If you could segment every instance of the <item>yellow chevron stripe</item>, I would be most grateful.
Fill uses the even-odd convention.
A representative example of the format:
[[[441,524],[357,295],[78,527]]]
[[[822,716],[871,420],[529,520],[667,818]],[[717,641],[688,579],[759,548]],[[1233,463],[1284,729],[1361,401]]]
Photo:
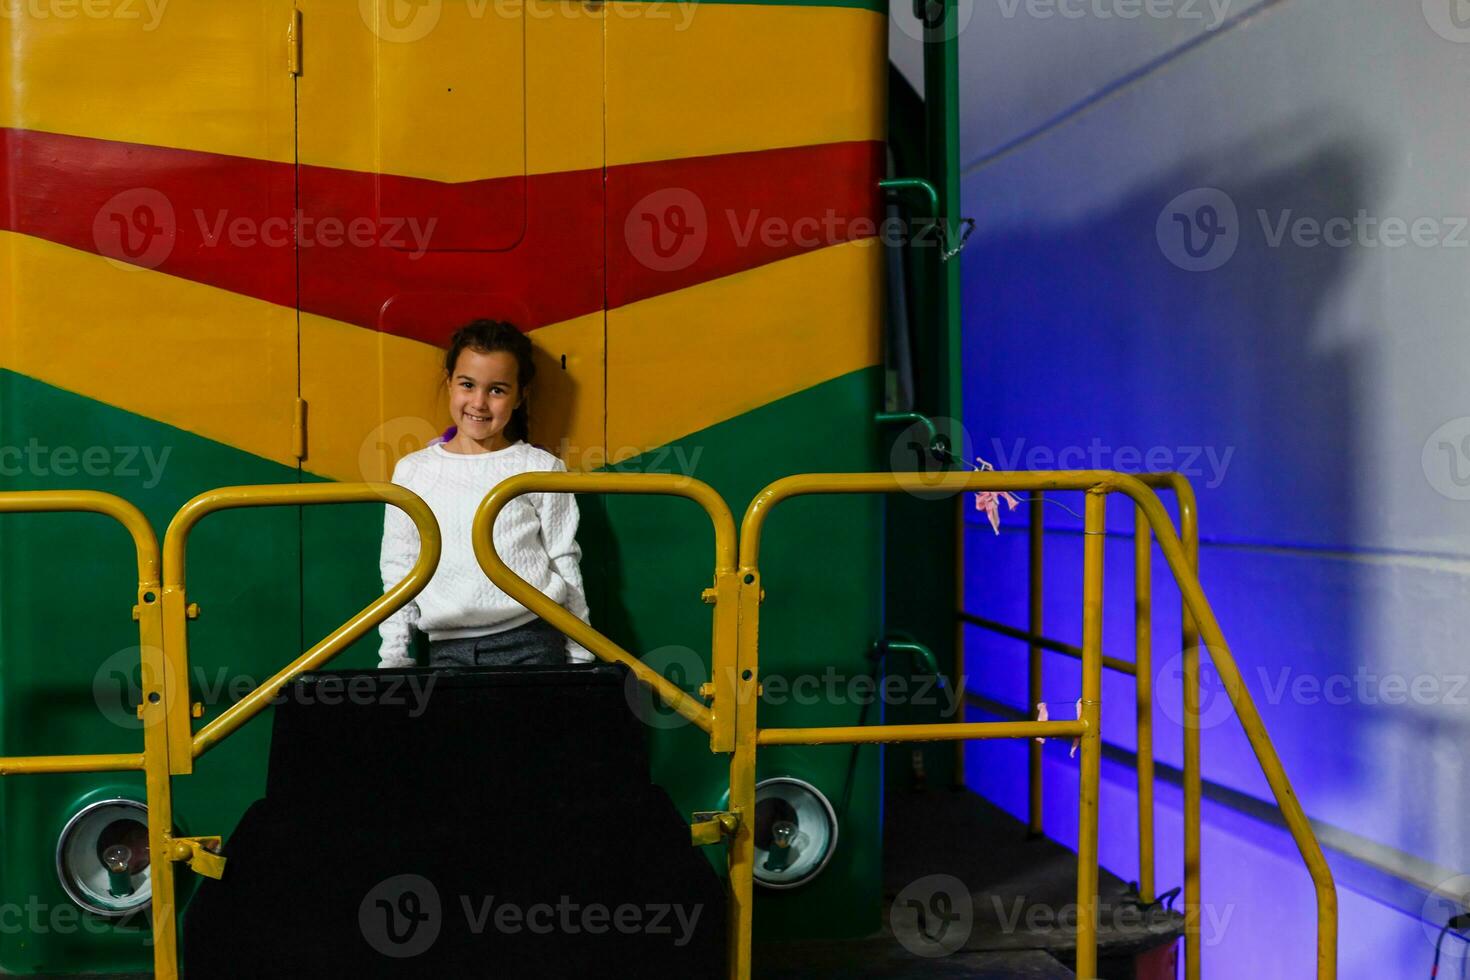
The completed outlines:
[[[422,447],[450,423],[443,384],[443,351],[430,345],[306,314],[301,319],[302,392],[309,405],[309,441],[305,468],[319,475],[342,481],[387,480],[397,459]],[[532,440],[562,454],[570,467],[600,458],[603,432],[603,316],[600,312],[538,329],[531,335],[537,351],[537,378],[531,394]],[[561,356],[567,356],[567,369],[561,369]]]
[[[689,3],[617,3],[607,15],[607,156],[609,165],[823,143],[886,138],[887,17],[872,11],[850,8]]]
[[[0,367],[289,466],[296,464],[292,436],[299,374],[296,311],[205,285],[123,265],[39,239],[0,232],[0,285],[8,299],[0,321]],[[430,345],[304,314],[300,330],[301,391],[308,403],[307,471],[338,480],[385,479],[399,455],[418,448],[449,424],[440,384],[441,353]],[[603,316],[600,312],[535,331],[540,379],[533,394],[533,439],[597,458],[603,431]],[[380,440],[393,447],[385,474]]]
[[[3,18],[7,57],[0,59],[0,82],[7,97],[0,99],[0,126],[196,150],[286,162],[294,160],[294,80],[287,70],[287,31],[293,0],[209,3],[156,0],[93,0],[84,4],[13,3],[17,14]]]
[[[539,380],[532,396],[533,439],[560,452],[572,468],[591,468],[667,442],[879,361],[882,252],[870,241],[830,247],[607,312],[605,366],[602,312],[536,330]],[[0,366],[286,465],[294,465],[292,430],[297,389],[297,325],[294,311],[197,283],[133,268],[37,239],[0,232],[0,287],[10,299],[0,330]],[[417,448],[448,424],[440,382],[440,353],[429,345],[303,314],[299,334],[301,392],[309,404],[306,470],[336,480],[385,479],[397,457]]]
[[[0,310],[0,363],[4,368],[285,464],[293,466],[292,431],[297,380],[296,311],[200,284],[138,269],[39,239],[0,232],[0,288],[8,303]]]
[[[622,447],[651,448],[879,361],[882,299],[882,251],[874,239],[825,248],[608,311],[608,447],[615,453]]]

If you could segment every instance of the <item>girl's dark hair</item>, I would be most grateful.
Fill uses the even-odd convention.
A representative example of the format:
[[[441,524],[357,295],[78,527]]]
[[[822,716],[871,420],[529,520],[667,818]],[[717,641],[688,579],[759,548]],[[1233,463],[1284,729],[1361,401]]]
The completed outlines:
[[[524,396],[535,375],[531,340],[517,328],[508,322],[485,319],[478,319],[459,328],[451,337],[446,352],[444,366],[446,378],[451,378],[460,353],[467,348],[482,353],[509,352],[517,361],[517,381],[523,401],[514,411],[505,431],[506,438],[511,442],[529,441],[529,427],[528,410]]]

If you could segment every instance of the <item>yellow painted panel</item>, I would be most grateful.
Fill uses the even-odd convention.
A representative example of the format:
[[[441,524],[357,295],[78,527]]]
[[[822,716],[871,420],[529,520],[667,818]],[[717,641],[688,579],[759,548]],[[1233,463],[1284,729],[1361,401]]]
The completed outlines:
[[[607,17],[607,153],[609,165],[844,141],[885,139],[887,17],[863,9],[745,4],[660,4],[618,3]]]
[[[295,311],[186,280],[128,266],[39,239],[0,232],[0,254],[8,258],[0,267],[0,363],[3,367],[136,414],[143,415],[289,466],[294,465],[292,434],[297,376]]]
[[[601,167],[602,160],[602,13],[555,0],[461,0],[411,5],[399,0],[302,0],[306,59],[301,80],[301,162],[364,172],[382,172],[451,182]],[[370,31],[363,13],[372,9],[379,15]]]
[[[525,172],[525,84],[523,12],[500,3],[467,0],[411,4],[398,0],[301,0],[304,54],[301,81],[301,163],[454,181],[521,175]]]
[[[287,39],[292,0],[212,2],[165,0],[76,0],[69,2],[5,2],[6,15],[0,21],[6,88],[0,102],[0,126],[187,149],[286,162],[294,160],[294,82],[287,65]]]
[[[443,380],[443,352],[435,346],[310,315],[301,316],[302,393],[309,405],[306,470],[340,481],[387,480],[397,459],[424,446],[450,424]],[[603,430],[603,316],[600,312],[536,330],[530,335],[536,348],[538,377],[532,389],[530,414],[533,441],[564,457],[570,468],[600,465]]]
[[[608,451],[624,456],[655,447],[825,381],[879,362],[883,252],[875,238],[822,249],[608,311]]]
[[[601,168],[603,164],[604,93],[603,62],[604,51],[603,8],[561,0],[528,0],[526,32],[527,106],[527,168],[529,173],[549,173]],[[515,8],[514,0],[499,0]]]

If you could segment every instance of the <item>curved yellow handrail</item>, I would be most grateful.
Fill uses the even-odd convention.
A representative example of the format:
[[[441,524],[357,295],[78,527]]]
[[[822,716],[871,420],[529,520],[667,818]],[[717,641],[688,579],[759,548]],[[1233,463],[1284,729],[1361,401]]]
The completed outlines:
[[[138,581],[138,599],[139,603],[156,601],[159,589],[160,561],[156,534],[144,515],[135,505],[117,496],[103,492],[78,490],[0,491],[0,513],[82,512],[99,514],[113,518],[125,528],[133,541]],[[30,773],[88,772],[140,770],[144,768],[144,757],[137,754],[77,754],[60,756],[0,757],[0,776]],[[145,672],[150,669],[149,659],[151,651],[146,649],[142,651]]]
[[[72,490],[18,491],[0,492],[0,512],[30,513],[47,512],[89,512],[109,516],[123,525],[133,539],[140,589],[158,588],[160,573],[159,548],[156,534],[144,515],[135,505],[115,495],[94,491]]]
[[[163,553],[165,616],[169,639],[165,646],[177,676],[187,676],[187,647],[183,621],[185,613],[186,544],[189,533],[203,517],[222,510],[266,506],[380,502],[399,507],[415,522],[420,538],[420,553],[409,575],[193,735],[187,743],[193,758],[199,757],[265,708],[286,684],[305,671],[317,669],[376,626],[417,595],[428,583],[440,559],[441,539],[437,521],[426,503],[411,491],[391,483],[324,483],[225,487],[199,494],[184,505],[172,520],[165,535]],[[188,712],[175,705],[171,715],[188,725]]]
[[[523,494],[537,492],[660,495],[684,497],[699,504],[709,516],[715,531],[716,578],[733,575],[736,551],[733,515],[722,497],[700,480],[669,474],[561,473],[524,473],[503,481],[489,492],[476,510],[471,538],[476,556],[487,576],[508,595],[602,659],[624,664],[642,681],[656,690],[664,702],[685,718],[713,735],[715,720],[709,708],[693,698],[610,639],[570,613],[510,569],[495,551],[492,532],[496,519],[509,501]]]
[[[1204,642],[1314,884],[1318,906],[1317,977],[1335,978],[1337,953],[1337,899],[1332,874],[1307,817],[1292,788],[1181,541],[1161,501],[1143,480],[1125,473],[1100,471],[1070,471],[816,474],[802,474],[773,481],[752,500],[742,520],[740,542],[740,572],[757,572],[761,532],[772,509],[782,501],[800,495],[838,493],[932,492],[1062,490],[1122,493],[1132,499],[1149,523],[1182,594],[1188,614]],[[1181,509],[1195,505],[1187,481],[1181,486]]]

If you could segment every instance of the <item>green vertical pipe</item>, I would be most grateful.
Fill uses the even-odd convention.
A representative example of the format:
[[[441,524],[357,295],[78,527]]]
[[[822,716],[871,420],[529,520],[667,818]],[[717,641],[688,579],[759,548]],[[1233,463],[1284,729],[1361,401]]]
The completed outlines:
[[[937,11],[937,22],[924,21],[925,137],[929,180],[940,190],[941,220],[946,242],[959,223],[960,197],[958,45],[959,22],[958,0],[932,0],[924,6]],[[937,279],[935,319],[944,330],[938,404],[949,418],[958,421],[962,418],[960,324],[960,262],[942,262],[937,255],[930,265]],[[954,508],[956,574],[953,588],[956,610],[963,607],[962,542],[965,495],[957,495]],[[957,693],[964,690],[962,627],[956,627],[952,675]],[[953,785],[964,786],[964,742],[955,742]]]

